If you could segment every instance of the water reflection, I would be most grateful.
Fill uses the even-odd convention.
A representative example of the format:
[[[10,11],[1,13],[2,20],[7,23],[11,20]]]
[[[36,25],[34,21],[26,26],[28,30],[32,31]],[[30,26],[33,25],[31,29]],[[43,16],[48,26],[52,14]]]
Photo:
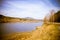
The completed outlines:
[[[1,31],[2,29],[1,33],[5,34],[6,33],[18,32],[22,32],[27,31],[35,30],[36,26],[41,26],[43,22],[38,22],[40,23],[0,23],[1,27]]]

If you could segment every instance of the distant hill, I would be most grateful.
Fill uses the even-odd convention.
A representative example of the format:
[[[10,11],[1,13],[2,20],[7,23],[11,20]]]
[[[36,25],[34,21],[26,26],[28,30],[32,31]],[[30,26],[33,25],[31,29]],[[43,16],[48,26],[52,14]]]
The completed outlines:
[[[39,22],[40,20],[29,18],[21,18],[11,17],[0,15],[0,23],[4,23],[13,22],[23,22],[21,23],[28,22]]]

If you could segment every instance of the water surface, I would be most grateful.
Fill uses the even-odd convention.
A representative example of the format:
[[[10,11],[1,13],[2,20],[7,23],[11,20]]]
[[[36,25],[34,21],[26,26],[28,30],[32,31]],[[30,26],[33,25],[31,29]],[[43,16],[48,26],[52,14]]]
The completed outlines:
[[[5,34],[6,33],[19,32],[23,32],[35,30],[37,26],[41,26],[43,23],[44,22],[39,22],[37,23],[0,23],[1,27],[1,33]]]

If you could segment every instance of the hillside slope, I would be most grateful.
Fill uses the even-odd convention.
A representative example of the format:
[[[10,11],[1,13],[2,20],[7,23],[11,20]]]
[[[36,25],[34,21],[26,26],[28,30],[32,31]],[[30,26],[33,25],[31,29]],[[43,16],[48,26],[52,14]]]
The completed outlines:
[[[1,15],[0,16],[0,23],[4,23],[13,22],[23,22],[21,23],[28,22],[39,22],[39,20],[34,19],[30,19],[22,18],[18,18],[14,17],[16,18],[12,17],[9,17]]]

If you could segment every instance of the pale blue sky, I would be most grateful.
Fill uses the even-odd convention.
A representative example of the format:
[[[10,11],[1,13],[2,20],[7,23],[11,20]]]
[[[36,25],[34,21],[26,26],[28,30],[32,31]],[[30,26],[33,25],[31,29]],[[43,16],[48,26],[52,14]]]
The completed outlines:
[[[20,1],[18,0],[11,1],[13,0],[8,1],[10,0],[6,1],[8,0],[4,1],[3,5],[1,9],[1,14],[8,16],[15,17],[25,18],[26,17],[30,17],[38,19],[43,19],[47,13],[48,13],[52,10],[56,10],[55,11],[59,10],[59,7],[55,6],[53,6],[55,5],[50,2],[52,1],[46,0],[32,0],[34,1],[30,0],[25,0],[21,1],[21,0]],[[57,4],[56,3],[56,5],[57,5]]]

